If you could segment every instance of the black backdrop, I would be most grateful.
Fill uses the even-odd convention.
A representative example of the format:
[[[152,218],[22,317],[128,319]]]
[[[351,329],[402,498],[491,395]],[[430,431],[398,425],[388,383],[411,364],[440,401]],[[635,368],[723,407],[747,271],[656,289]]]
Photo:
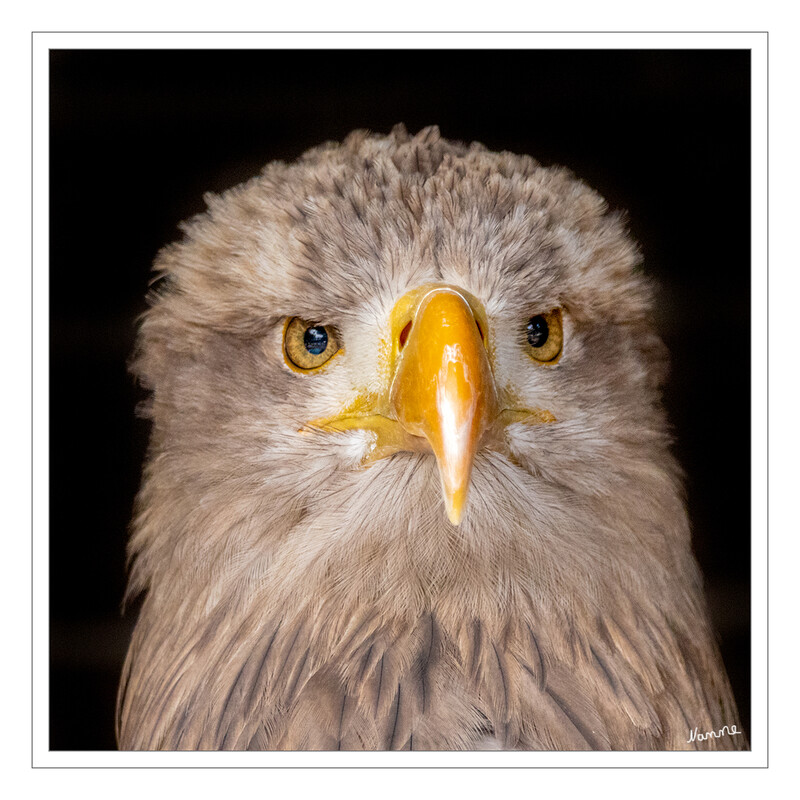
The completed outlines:
[[[136,610],[119,615],[125,580],[125,539],[149,431],[133,413],[141,394],[126,371],[154,255],[159,247],[178,237],[177,222],[203,209],[202,192],[219,191],[254,175],[268,160],[293,159],[309,147],[361,127],[384,133],[401,120],[412,131],[437,123],[446,138],[481,141],[491,149],[529,153],[545,164],[565,164],[606,196],[612,206],[629,210],[631,230],[643,248],[646,270],[662,284],[657,318],[674,362],[665,400],[676,435],[676,452],[685,469],[696,552],[705,574],[712,613],[745,726],[749,732],[750,350],[750,59],[748,51],[529,51],[521,50],[249,51],[51,51],[50,158],[50,749],[113,749],[113,714],[116,683]]]

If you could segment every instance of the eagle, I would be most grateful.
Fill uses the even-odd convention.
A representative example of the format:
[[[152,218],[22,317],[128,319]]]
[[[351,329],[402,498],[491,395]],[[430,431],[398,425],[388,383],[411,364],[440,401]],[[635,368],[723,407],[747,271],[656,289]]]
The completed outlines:
[[[668,357],[651,321],[655,295],[623,216],[566,168],[542,165],[531,157],[443,139],[435,125],[412,135],[400,124],[386,136],[360,130],[310,150],[293,163],[272,162],[250,181],[205,199],[207,210],[181,225],[183,238],[161,250],[154,265],[158,279],[141,325],[131,370],[148,392],[143,412],[151,421],[151,441],[132,523],[128,598],[143,597],[121,679],[116,712],[120,749],[215,750],[610,750],[745,749],[747,744],[709,620],[661,393]]]

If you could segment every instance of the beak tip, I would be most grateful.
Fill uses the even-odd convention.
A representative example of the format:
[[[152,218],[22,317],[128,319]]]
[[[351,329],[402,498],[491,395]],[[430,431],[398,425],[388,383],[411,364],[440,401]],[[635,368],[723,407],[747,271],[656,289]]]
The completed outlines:
[[[453,526],[459,526],[463,518],[463,515],[466,497],[445,497],[445,505],[447,516]]]
[[[448,511],[448,518],[450,522],[454,527],[459,527],[462,517],[461,513],[455,513]]]

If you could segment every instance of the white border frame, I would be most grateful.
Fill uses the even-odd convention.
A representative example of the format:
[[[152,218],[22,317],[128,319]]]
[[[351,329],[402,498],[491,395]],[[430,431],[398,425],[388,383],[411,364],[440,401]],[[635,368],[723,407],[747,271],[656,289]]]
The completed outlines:
[[[752,103],[752,320],[767,319],[767,33],[433,33],[32,33],[33,257],[33,640],[32,655],[33,703],[32,766],[37,767],[612,767],[766,767],[767,759],[767,360],[754,357],[751,375],[752,423],[752,590],[751,594],[752,714],[749,752],[700,752],[572,753],[568,752],[322,753],[142,753],[49,751],[48,564],[48,509],[49,287],[48,283],[49,133],[49,49],[363,49],[368,48],[477,49],[751,49]],[[753,324],[753,354],[763,351],[763,329]]]

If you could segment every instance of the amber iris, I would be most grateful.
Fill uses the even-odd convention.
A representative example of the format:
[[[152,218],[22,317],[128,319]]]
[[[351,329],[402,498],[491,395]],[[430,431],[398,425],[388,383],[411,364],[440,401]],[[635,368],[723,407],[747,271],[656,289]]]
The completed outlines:
[[[289,320],[286,326],[284,336],[284,350],[287,362],[296,371],[310,371],[318,369],[330,360],[340,349],[335,330],[331,327],[316,325],[300,318],[296,317]]]
[[[549,312],[536,315],[530,318],[526,326],[526,336],[529,353],[535,360],[544,363],[554,363],[560,355],[563,347],[563,337],[562,316],[559,308]]]

